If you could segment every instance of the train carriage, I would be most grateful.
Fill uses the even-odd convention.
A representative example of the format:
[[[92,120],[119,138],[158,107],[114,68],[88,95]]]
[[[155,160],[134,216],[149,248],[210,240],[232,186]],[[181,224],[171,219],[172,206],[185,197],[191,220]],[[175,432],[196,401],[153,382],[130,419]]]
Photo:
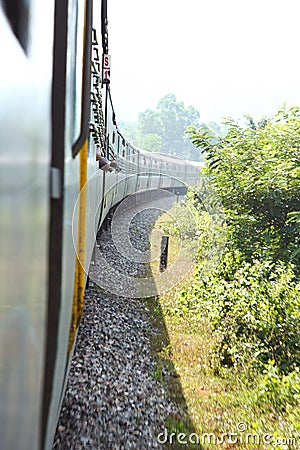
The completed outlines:
[[[138,190],[153,188],[175,189],[187,183],[194,184],[199,176],[199,165],[166,155],[149,153],[129,143],[118,128],[111,99],[109,84],[104,83],[102,55],[107,54],[106,5],[103,0],[101,15],[100,2],[72,0],[43,1],[39,0],[21,1],[2,0],[0,8],[0,52],[1,62],[0,87],[1,255],[0,316],[0,448],[7,450],[24,450],[47,449],[51,447],[62,401],[83,304],[85,282],[94,247],[97,231],[111,207]],[[99,157],[115,163],[115,169],[106,172],[100,168]]]

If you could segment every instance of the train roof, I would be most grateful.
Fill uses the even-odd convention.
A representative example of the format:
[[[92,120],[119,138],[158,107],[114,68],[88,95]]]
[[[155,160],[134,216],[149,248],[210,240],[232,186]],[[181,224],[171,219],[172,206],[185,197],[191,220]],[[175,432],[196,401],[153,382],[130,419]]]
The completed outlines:
[[[153,158],[167,162],[174,163],[176,160],[176,163],[181,164],[194,165],[192,166],[201,168],[205,165],[204,164],[203,162],[188,160],[186,160],[175,155],[167,154],[159,152],[152,152],[141,149],[130,143],[131,146],[142,155],[149,158]]]

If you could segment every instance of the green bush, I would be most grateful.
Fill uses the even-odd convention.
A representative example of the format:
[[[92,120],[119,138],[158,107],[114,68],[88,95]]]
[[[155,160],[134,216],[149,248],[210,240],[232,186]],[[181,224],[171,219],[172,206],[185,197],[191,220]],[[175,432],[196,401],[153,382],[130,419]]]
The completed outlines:
[[[293,270],[282,262],[272,263],[268,261],[260,262],[256,260],[253,264],[243,261],[237,270],[233,271],[229,260],[227,266],[214,274],[208,289],[206,288],[203,297],[206,310],[214,329],[218,331],[219,339],[216,350],[222,363],[229,366],[237,364],[246,365],[250,363],[258,366],[265,363],[270,359],[275,361],[281,371],[286,372],[294,369],[300,362],[300,347],[299,330],[300,308],[299,295],[300,285],[296,284]]]
[[[299,331],[300,309],[300,285],[296,281],[292,266],[282,262],[261,261],[255,260],[251,263],[245,261],[239,251],[227,249],[222,256],[221,262],[210,270],[205,272],[201,263],[196,270],[193,283],[176,295],[173,306],[170,312],[179,316],[193,316],[195,320],[204,314],[208,317],[217,342],[212,355],[215,368],[219,364],[229,367],[234,366],[254,367],[262,371],[265,364],[270,360],[274,360],[281,373],[288,373],[300,365],[300,342]]]
[[[270,259],[274,261],[281,260],[295,263],[295,270],[300,274],[300,225],[299,221],[300,193],[300,110],[297,106],[288,110],[285,106],[274,118],[256,124],[249,118],[245,127],[232,119],[225,121],[228,131],[225,137],[213,138],[207,129],[196,130],[192,126],[189,131],[192,142],[201,150],[205,151],[207,167],[205,172],[218,197],[222,204],[225,218],[230,230],[230,241],[243,252],[245,258],[250,262],[253,257]]]
[[[177,297],[172,313],[200,315],[203,311],[209,319],[217,341],[213,354],[214,363],[229,367],[238,365],[253,366],[261,370],[272,360],[280,373],[287,374],[300,366],[300,335],[299,331],[300,305],[299,297],[300,257],[300,110],[297,106],[289,109],[285,105],[274,117],[256,124],[251,118],[243,125],[232,119],[226,119],[227,135],[216,138],[205,128],[197,130],[191,126],[189,130],[191,141],[205,154],[207,166],[204,172],[204,179],[188,194],[188,203],[198,210],[199,224],[203,224],[203,210],[215,219],[215,209],[210,206],[220,204],[225,223],[222,234],[219,226],[214,234],[206,227],[199,250],[198,268],[192,285]],[[206,261],[212,241],[218,242],[217,249],[212,258],[213,264]]]
[[[298,405],[300,401],[300,374],[299,369],[296,369],[287,375],[281,375],[278,368],[276,365],[274,360],[273,360],[266,364],[259,384],[256,390],[257,403],[262,406],[267,403],[271,404],[276,410],[288,412],[290,408]]]

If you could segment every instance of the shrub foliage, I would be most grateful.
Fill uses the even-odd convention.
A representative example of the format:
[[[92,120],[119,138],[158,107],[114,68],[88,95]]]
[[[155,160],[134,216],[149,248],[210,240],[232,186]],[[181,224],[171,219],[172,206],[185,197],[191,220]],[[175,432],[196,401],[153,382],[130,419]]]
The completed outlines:
[[[203,179],[199,186],[190,190],[186,207],[198,209],[198,227],[205,238],[199,241],[198,261],[193,283],[177,295],[171,312],[178,315],[191,314],[196,320],[202,313],[208,317],[217,341],[212,356],[211,363],[215,370],[225,370],[221,367],[242,367],[260,372],[262,381],[259,399],[265,398],[278,406],[280,392],[291,392],[299,400],[300,335],[299,330],[300,308],[300,249],[300,111],[297,107],[289,109],[283,107],[273,118],[256,123],[249,117],[244,127],[232,119],[226,120],[227,134],[216,139],[206,128],[197,130],[192,127],[188,130],[191,140],[205,155],[206,167],[203,171]],[[217,234],[219,254],[214,256],[215,264],[207,265],[207,254],[208,244],[211,240],[207,226],[214,218],[214,213],[204,207],[205,201],[212,205],[220,202],[223,216],[222,231]]]

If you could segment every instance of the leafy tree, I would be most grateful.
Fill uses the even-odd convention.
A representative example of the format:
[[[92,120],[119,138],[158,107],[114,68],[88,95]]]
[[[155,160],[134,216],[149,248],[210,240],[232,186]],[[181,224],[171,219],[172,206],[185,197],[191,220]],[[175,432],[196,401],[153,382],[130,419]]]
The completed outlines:
[[[197,147],[206,152],[207,167],[206,172],[216,189],[221,200],[232,235],[233,242],[248,258],[269,255],[273,261],[282,260],[293,262],[300,268],[300,259],[299,248],[300,238],[298,217],[295,213],[299,213],[300,205],[300,112],[298,108],[287,109],[283,108],[273,119],[257,124],[250,120],[247,127],[243,127],[232,119],[227,119],[226,124],[228,131],[226,135],[217,139],[211,132],[205,128],[197,130],[191,126],[189,133],[192,141]]]
[[[199,119],[200,115],[199,111],[192,106],[185,107],[183,102],[177,100],[175,94],[167,94],[159,100],[155,110],[147,109],[139,114],[137,124],[124,124],[122,128],[125,135],[130,140],[136,145],[149,151],[161,152],[166,153],[173,154],[186,159],[194,159],[198,160],[203,159],[201,155],[187,137],[185,131],[188,126],[199,126]]]
[[[139,124],[139,129],[140,133],[144,135],[151,134],[155,134],[160,136],[163,134],[164,126],[164,125],[158,113],[149,109],[148,109],[143,112],[139,114],[138,122]]]
[[[159,134],[154,134],[150,133],[144,136],[141,147],[146,150],[156,152],[160,152],[161,150],[161,136],[157,135]]]
[[[122,131],[122,132],[131,143],[139,147],[141,147],[142,142],[141,141],[142,138],[139,130],[136,124],[137,123],[132,122],[120,121],[119,126]]]
[[[190,106],[187,108],[184,107],[184,103],[177,100],[175,94],[167,94],[158,101],[157,108],[158,112],[163,124],[162,145],[162,151],[166,153],[171,153],[183,157],[188,157],[189,149],[184,138],[184,136],[187,126],[197,126],[199,123],[200,114],[194,107]]]

